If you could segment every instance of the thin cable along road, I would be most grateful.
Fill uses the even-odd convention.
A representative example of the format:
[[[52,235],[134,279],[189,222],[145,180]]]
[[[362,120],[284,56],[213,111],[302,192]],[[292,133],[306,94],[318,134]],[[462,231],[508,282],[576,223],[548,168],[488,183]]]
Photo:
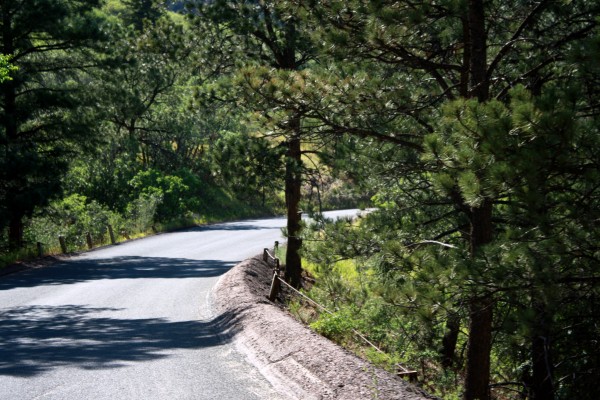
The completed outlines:
[[[27,270],[0,278],[0,399],[112,399],[283,399],[259,372],[236,352],[229,339],[236,329],[235,315],[216,315],[210,308],[210,291],[221,275],[240,261],[256,254],[281,239],[281,228],[286,224],[282,217],[220,224],[160,235],[107,247],[81,254],[47,267]],[[355,215],[356,210],[325,213],[329,217]]]

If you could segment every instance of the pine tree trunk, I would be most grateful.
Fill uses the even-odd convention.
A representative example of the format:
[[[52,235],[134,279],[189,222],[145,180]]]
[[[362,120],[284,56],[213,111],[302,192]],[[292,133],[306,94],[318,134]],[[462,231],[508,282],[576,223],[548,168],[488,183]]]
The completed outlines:
[[[467,371],[465,379],[465,393],[464,398],[467,400],[486,400],[490,399],[489,377],[490,375],[490,359],[492,332],[493,302],[491,298],[487,297],[471,299],[470,304],[470,314],[469,337],[467,356]]]
[[[286,257],[285,278],[293,287],[299,288],[301,284],[301,271],[302,273],[301,258],[299,253],[302,243],[300,238],[301,216],[299,206],[301,198],[301,142],[299,133],[300,125],[300,119],[296,116],[292,121],[294,133],[288,142],[288,149],[286,157],[285,190],[287,213],[287,224],[288,240]]]
[[[470,92],[470,97],[476,98],[481,102],[487,101],[489,96],[489,84],[487,76],[487,36],[485,26],[485,14],[483,0],[469,0],[469,6],[468,23],[469,41],[468,45],[470,58],[469,60]]]
[[[16,197],[18,192],[21,188],[19,170],[15,168],[10,168],[2,173],[3,184],[7,189],[3,200],[7,208],[9,216],[8,236],[10,249],[15,250],[21,248],[23,243],[23,217],[22,213],[19,209],[19,201]],[[16,122],[14,117],[16,114],[16,96],[14,86],[10,83],[6,83],[3,91],[5,108],[5,116],[4,127],[6,134],[6,138],[3,144],[4,148],[4,154],[6,165],[11,165],[17,155],[15,154],[18,147],[18,132]]]
[[[552,361],[550,355],[550,330],[548,324],[548,314],[544,305],[538,301],[534,301],[533,308],[536,313],[536,319],[533,331],[532,340],[532,370],[533,374],[532,389],[532,400],[554,400],[553,373]]]
[[[4,118],[3,122],[5,134],[4,149],[3,149],[6,165],[10,165],[10,161],[15,156],[13,152],[16,146],[18,139],[18,130],[16,118],[17,113],[16,98],[16,89],[13,81],[5,81],[2,85],[2,92],[4,107]],[[21,213],[15,210],[16,201],[12,198],[15,194],[18,176],[14,175],[19,172],[11,169],[2,173],[3,185],[7,188],[6,198],[2,199],[7,207],[9,216],[8,236],[9,242],[9,249],[14,250],[20,248],[23,243],[23,225]],[[11,28],[12,22],[11,14],[8,10],[2,9],[3,21],[3,30],[2,34],[3,38],[2,49],[2,54],[13,54],[14,50],[13,41],[13,36]]]
[[[469,338],[467,350],[467,363],[464,399],[469,400],[490,400],[490,358],[492,339],[492,327],[494,303],[492,297],[483,293],[470,299],[470,309]],[[489,96],[489,83],[487,75],[487,35],[485,25],[485,12],[483,0],[469,0],[467,20],[468,26],[468,40],[465,44],[469,53],[469,97],[474,98],[481,102],[487,101]],[[481,205],[471,209],[470,214],[471,231],[470,236],[470,252],[473,259],[477,258],[481,247],[491,242],[493,238],[492,227],[492,201],[486,198]]]
[[[460,327],[460,318],[458,314],[454,312],[449,312],[447,317],[446,326],[446,332],[442,340],[442,348],[440,352],[442,360],[442,365],[444,369],[452,367],[455,361],[455,353]]]
[[[469,309],[470,313],[469,336],[467,351],[467,366],[465,380],[465,388],[464,399],[469,400],[490,400],[490,394],[489,384],[490,378],[490,357],[492,342],[492,327],[494,302],[490,295],[476,296],[470,300]],[[482,205],[471,210],[471,254],[473,258],[477,257],[480,247],[492,241],[492,202],[486,198]]]
[[[8,235],[9,243],[9,249],[14,250],[20,249],[23,245],[23,231],[24,227],[21,216],[11,216],[9,223]]]

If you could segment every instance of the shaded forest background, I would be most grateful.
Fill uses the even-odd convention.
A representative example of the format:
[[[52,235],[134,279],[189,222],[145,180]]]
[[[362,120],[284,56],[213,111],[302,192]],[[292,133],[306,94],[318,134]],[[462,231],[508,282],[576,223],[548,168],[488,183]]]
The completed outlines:
[[[419,370],[419,384],[446,399],[600,399],[596,382],[600,374],[599,236],[600,206],[599,4],[595,1],[544,1],[444,0],[427,2],[367,1],[305,1],[5,0],[1,3],[0,114],[0,249],[5,264],[25,255],[37,241],[56,248],[58,235],[65,236],[71,250],[83,246],[88,231],[96,242],[106,241],[108,224],[125,237],[203,222],[279,213],[287,214],[286,279],[335,311],[323,316],[300,302],[290,307],[318,331],[387,368],[399,362]],[[326,221],[318,217],[309,227],[302,222],[299,211],[372,205],[378,209],[359,221]],[[364,332],[385,354],[357,347],[351,339],[353,328]]]

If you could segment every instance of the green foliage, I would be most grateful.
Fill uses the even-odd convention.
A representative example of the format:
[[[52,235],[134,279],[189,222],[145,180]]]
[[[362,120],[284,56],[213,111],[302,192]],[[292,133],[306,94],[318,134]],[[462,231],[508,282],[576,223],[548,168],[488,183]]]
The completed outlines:
[[[121,225],[120,230],[127,232],[130,234],[134,233],[145,232],[154,226],[158,209],[162,202],[162,193],[158,190],[152,190],[152,187],[149,193],[143,193],[127,205],[126,214],[126,220],[127,222]]]
[[[22,239],[22,218],[31,214],[36,207],[45,205],[52,198],[61,192],[60,177],[67,167],[69,158],[83,149],[91,147],[94,142],[92,123],[94,119],[94,104],[89,93],[84,90],[90,67],[97,61],[92,51],[103,37],[101,29],[102,19],[92,9],[98,5],[98,1],[61,1],[39,0],[32,4],[19,0],[3,2],[0,11],[2,15],[1,42],[0,54],[11,55],[10,63],[16,67],[11,73],[11,79],[1,83],[0,98],[0,133],[1,141],[0,172],[0,227],[9,226],[9,236],[12,247],[18,247]]]
[[[71,247],[83,243],[87,230],[100,242],[108,223],[129,235],[174,224],[236,218],[299,206],[301,184],[307,197],[301,206],[309,211],[371,198],[379,210],[358,222],[318,220],[303,237],[307,267],[318,280],[310,294],[335,312],[331,317],[297,304],[318,331],[347,344],[354,343],[350,329],[358,329],[387,352],[387,357],[350,345],[379,364],[401,361],[427,371],[422,384],[447,398],[457,398],[465,371],[465,346],[483,336],[466,332],[476,299],[485,298],[490,303],[494,394],[507,397],[515,389],[523,397],[598,398],[593,380],[598,374],[598,248],[600,137],[597,54],[600,50],[597,2],[443,1],[433,3],[339,1],[298,3],[286,1],[196,1],[185,20],[168,12],[166,8],[181,10],[182,3],[136,0],[99,2],[36,0],[34,8],[22,0],[2,2],[2,45],[0,63],[1,104],[0,225],[3,243],[18,244],[24,218],[30,216],[24,238],[51,244],[59,233],[67,236]],[[553,384],[548,395],[539,379],[540,370]],[[290,236],[295,239],[302,227],[290,217]],[[446,364],[443,349],[453,354],[453,366]],[[467,381],[481,371],[467,371]],[[456,348],[447,345],[453,332]],[[347,181],[360,193],[348,191]],[[502,382],[521,382],[500,388]]]
[[[448,398],[459,398],[461,377],[453,371],[443,371],[439,366],[439,356],[434,348],[439,344],[435,337],[443,332],[445,314],[440,310],[428,313],[419,312],[423,302],[416,302],[407,298],[405,289],[400,289],[374,269],[353,261],[344,261],[331,268],[328,264],[308,262],[304,264],[313,271],[317,281],[306,294],[331,310],[335,310],[332,315],[321,311],[318,315],[309,305],[302,307],[300,303],[294,303],[291,307],[296,315],[307,323],[317,332],[344,346],[379,366],[395,372],[397,362],[408,368],[424,371],[425,375],[419,375],[419,382],[425,386],[429,392]],[[324,254],[315,251],[313,246],[309,245],[306,254],[310,259]],[[385,353],[380,352],[369,345],[353,331],[358,331]],[[460,345],[464,346],[466,337],[461,336]]]
[[[12,80],[11,76],[11,72],[12,73],[18,70],[18,67],[15,66],[10,63],[10,55],[8,55],[0,54],[0,83],[4,82],[6,80]]]
[[[192,174],[182,174],[184,177],[176,175],[164,175],[154,170],[140,171],[131,181],[130,184],[134,190],[134,193],[149,199],[151,198],[156,200],[158,206],[156,216],[158,221],[166,221],[180,217],[190,210],[190,206],[194,199],[191,195],[191,189],[189,185],[183,182],[186,177],[189,184],[195,185],[197,189],[198,182]]]
[[[585,310],[597,303],[597,274],[590,266],[599,258],[588,242],[600,232],[587,221],[596,220],[597,176],[590,171],[598,165],[597,142],[598,120],[597,97],[590,88],[596,83],[590,56],[597,51],[598,4],[591,2],[567,3],[473,2],[440,1],[433,5],[425,3],[337,1],[313,5],[312,15],[323,25],[315,34],[332,55],[327,68],[302,71],[303,92],[295,97],[279,89],[280,102],[302,103],[320,133],[343,132],[367,139],[356,146],[372,177],[364,180],[376,194],[374,200],[381,210],[357,226],[338,223],[325,227],[312,238],[316,243],[306,256],[326,265],[340,258],[355,258],[370,266],[377,276],[371,289],[387,303],[399,309],[411,310],[401,318],[423,326],[420,351],[447,347],[446,334],[477,319],[477,299],[486,298],[491,305],[484,310],[494,316],[487,328],[494,332],[492,376],[498,381],[525,382],[516,389],[531,397],[591,397],[565,381],[567,363],[581,380],[597,369],[595,357],[586,357],[586,366],[568,361],[579,358],[564,344],[562,332],[574,330],[572,311],[576,308],[587,333],[598,328]],[[481,382],[487,387],[487,371],[471,368],[466,371],[467,391]],[[469,344],[487,341],[481,332],[469,332]],[[256,84],[267,89],[278,79],[265,75]],[[470,351],[471,362],[483,365],[476,352]],[[487,393],[469,393],[467,397],[487,398]],[[550,369],[542,361],[550,356],[555,361]],[[594,348],[593,333],[583,346]],[[443,324],[460,318],[458,328]],[[564,307],[576,298],[579,306]],[[539,345],[541,337],[552,346]],[[459,331],[458,344],[466,341]],[[522,371],[530,367],[534,377]]]
[[[268,205],[275,207],[279,206],[278,201],[278,194],[283,186],[282,177],[283,173],[281,160],[285,149],[278,147],[273,147],[265,138],[253,138],[246,132],[241,133],[223,132],[221,136],[214,144],[210,151],[215,168],[215,174],[221,183],[232,190],[241,200],[264,207]]]
[[[581,256],[586,254],[593,259],[594,250],[588,247],[587,239],[598,234],[597,229],[589,225],[588,218],[596,219],[595,173],[586,170],[598,162],[596,151],[587,151],[595,145],[597,128],[574,117],[572,102],[556,103],[556,90],[534,99],[520,87],[511,92],[512,102],[506,106],[498,103],[482,104],[461,100],[444,111],[452,116],[440,121],[441,130],[428,137],[423,160],[426,171],[437,171],[410,175],[379,192],[375,202],[381,208],[359,224],[333,223],[316,233],[306,255],[310,259],[326,265],[340,257],[366,257],[376,274],[368,280],[369,296],[378,296],[391,314],[381,326],[388,333],[395,325],[411,336],[415,347],[403,347],[415,362],[426,352],[440,347],[447,313],[453,311],[465,316],[464,302],[470,292],[486,290],[495,292],[499,301],[493,357],[497,361],[492,375],[500,381],[512,380],[528,373],[530,353],[524,350],[539,331],[539,311],[551,319],[553,329],[569,331],[579,338],[580,354],[587,354],[583,347],[594,348],[596,325],[583,304],[595,304],[598,289],[594,282],[595,271]],[[482,197],[497,199],[497,239],[483,248],[483,261],[472,262],[458,227],[465,223],[449,204],[437,199],[458,194],[471,206],[476,206]],[[584,363],[570,361],[574,349],[567,344],[568,336],[555,335],[552,355],[562,359],[557,375],[575,371],[581,380],[597,366],[595,357],[587,357]],[[351,286],[338,279],[333,291],[329,277],[319,277],[319,288],[336,307],[343,307],[344,301],[360,305],[350,296],[339,296]],[[559,389],[569,399],[578,384]],[[587,327],[577,335],[573,317]],[[435,355],[428,362],[439,365]],[[439,238],[440,232],[446,232],[443,243]],[[379,326],[372,319],[367,327]],[[371,336],[378,337],[377,333],[367,329]],[[579,307],[570,301],[576,297]],[[544,310],[536,309],[542,302]],[[383,345],[389,351],[395,347]]]
[[[345,312],[337,312],[333,314],[322,314],[318,320],[309,325],[310,327],[320,334],[339,343],[344,343],[352,337],[353,321],[350,313],[347,311]]]
[[[113,225],[115,230],[123,224],[123,220],[119,215],[112,212],[93,200],[89,201],[86,197],[79,195],[72,195],[63,199],[52,202],[49,206],[32,217],[27,225],[26,238],[31,243],[42,242],[47,249],[58,248],[58,235],[64,236],[69,249],[74,250],[81,248],[86,244],[86,233],[90,233],[94,242],[100,244],[108,241],[107,225]]]
[[[153,24],[161,15],[163,11],[160,5],[161,1],[155,0],[122,0],[121,2],[125,7],[122,17],[123,20],[126,25],[133,25],[136,30],[140,31],[144,28],[144,24]],[[164,7],[164,1],[162,1]]]

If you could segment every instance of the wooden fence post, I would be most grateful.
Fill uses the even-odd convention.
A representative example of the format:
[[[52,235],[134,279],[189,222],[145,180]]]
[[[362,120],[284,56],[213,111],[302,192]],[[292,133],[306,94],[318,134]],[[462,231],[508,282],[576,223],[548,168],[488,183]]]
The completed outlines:
[[[280,283],[279,279],[280,269],[280,263],[279,258],[275,257],[275,255],[271,255],[268,248],[264,248],[263,255],[263,261],[268,265],[270,265],[270,260],[272,259],[275,265],[274,266],[273,275],[269,294],[268,299],[273,302],[276,298],[280,289]],[[278,242],[276,240],[274,249],[276,250],[278,246]]]
[[[112,225],[108,225],[108,230],[110,238],[111,244],[113,244],[113,246],[116,242]]]
[[[416,383],[418,379],[416,370],[409,370],[402,365],[400,364],[396,364],[397,370],[396,375],[402,378],[407,377],[410,383]]]
[[[86,241],[89,249],[91,250],[93,248],[93,244],[92,239],[90,232],[87,232],[86,235]]]
[[[279,277],[279,267],[278,258],[277,261],[276,267],[273,272],[273,276],[270,291],[268,298],[270,301],[274,302],[278,294],[280,286]]]
[[[37,247],[38,257],[42,257],[44,253],[43,250],[43,244],[41,242],[37,242]]]
[[[63,254],[66,254],[67,252],[65,237],[62,235],[59,236],[59,241],[61,249]]]

